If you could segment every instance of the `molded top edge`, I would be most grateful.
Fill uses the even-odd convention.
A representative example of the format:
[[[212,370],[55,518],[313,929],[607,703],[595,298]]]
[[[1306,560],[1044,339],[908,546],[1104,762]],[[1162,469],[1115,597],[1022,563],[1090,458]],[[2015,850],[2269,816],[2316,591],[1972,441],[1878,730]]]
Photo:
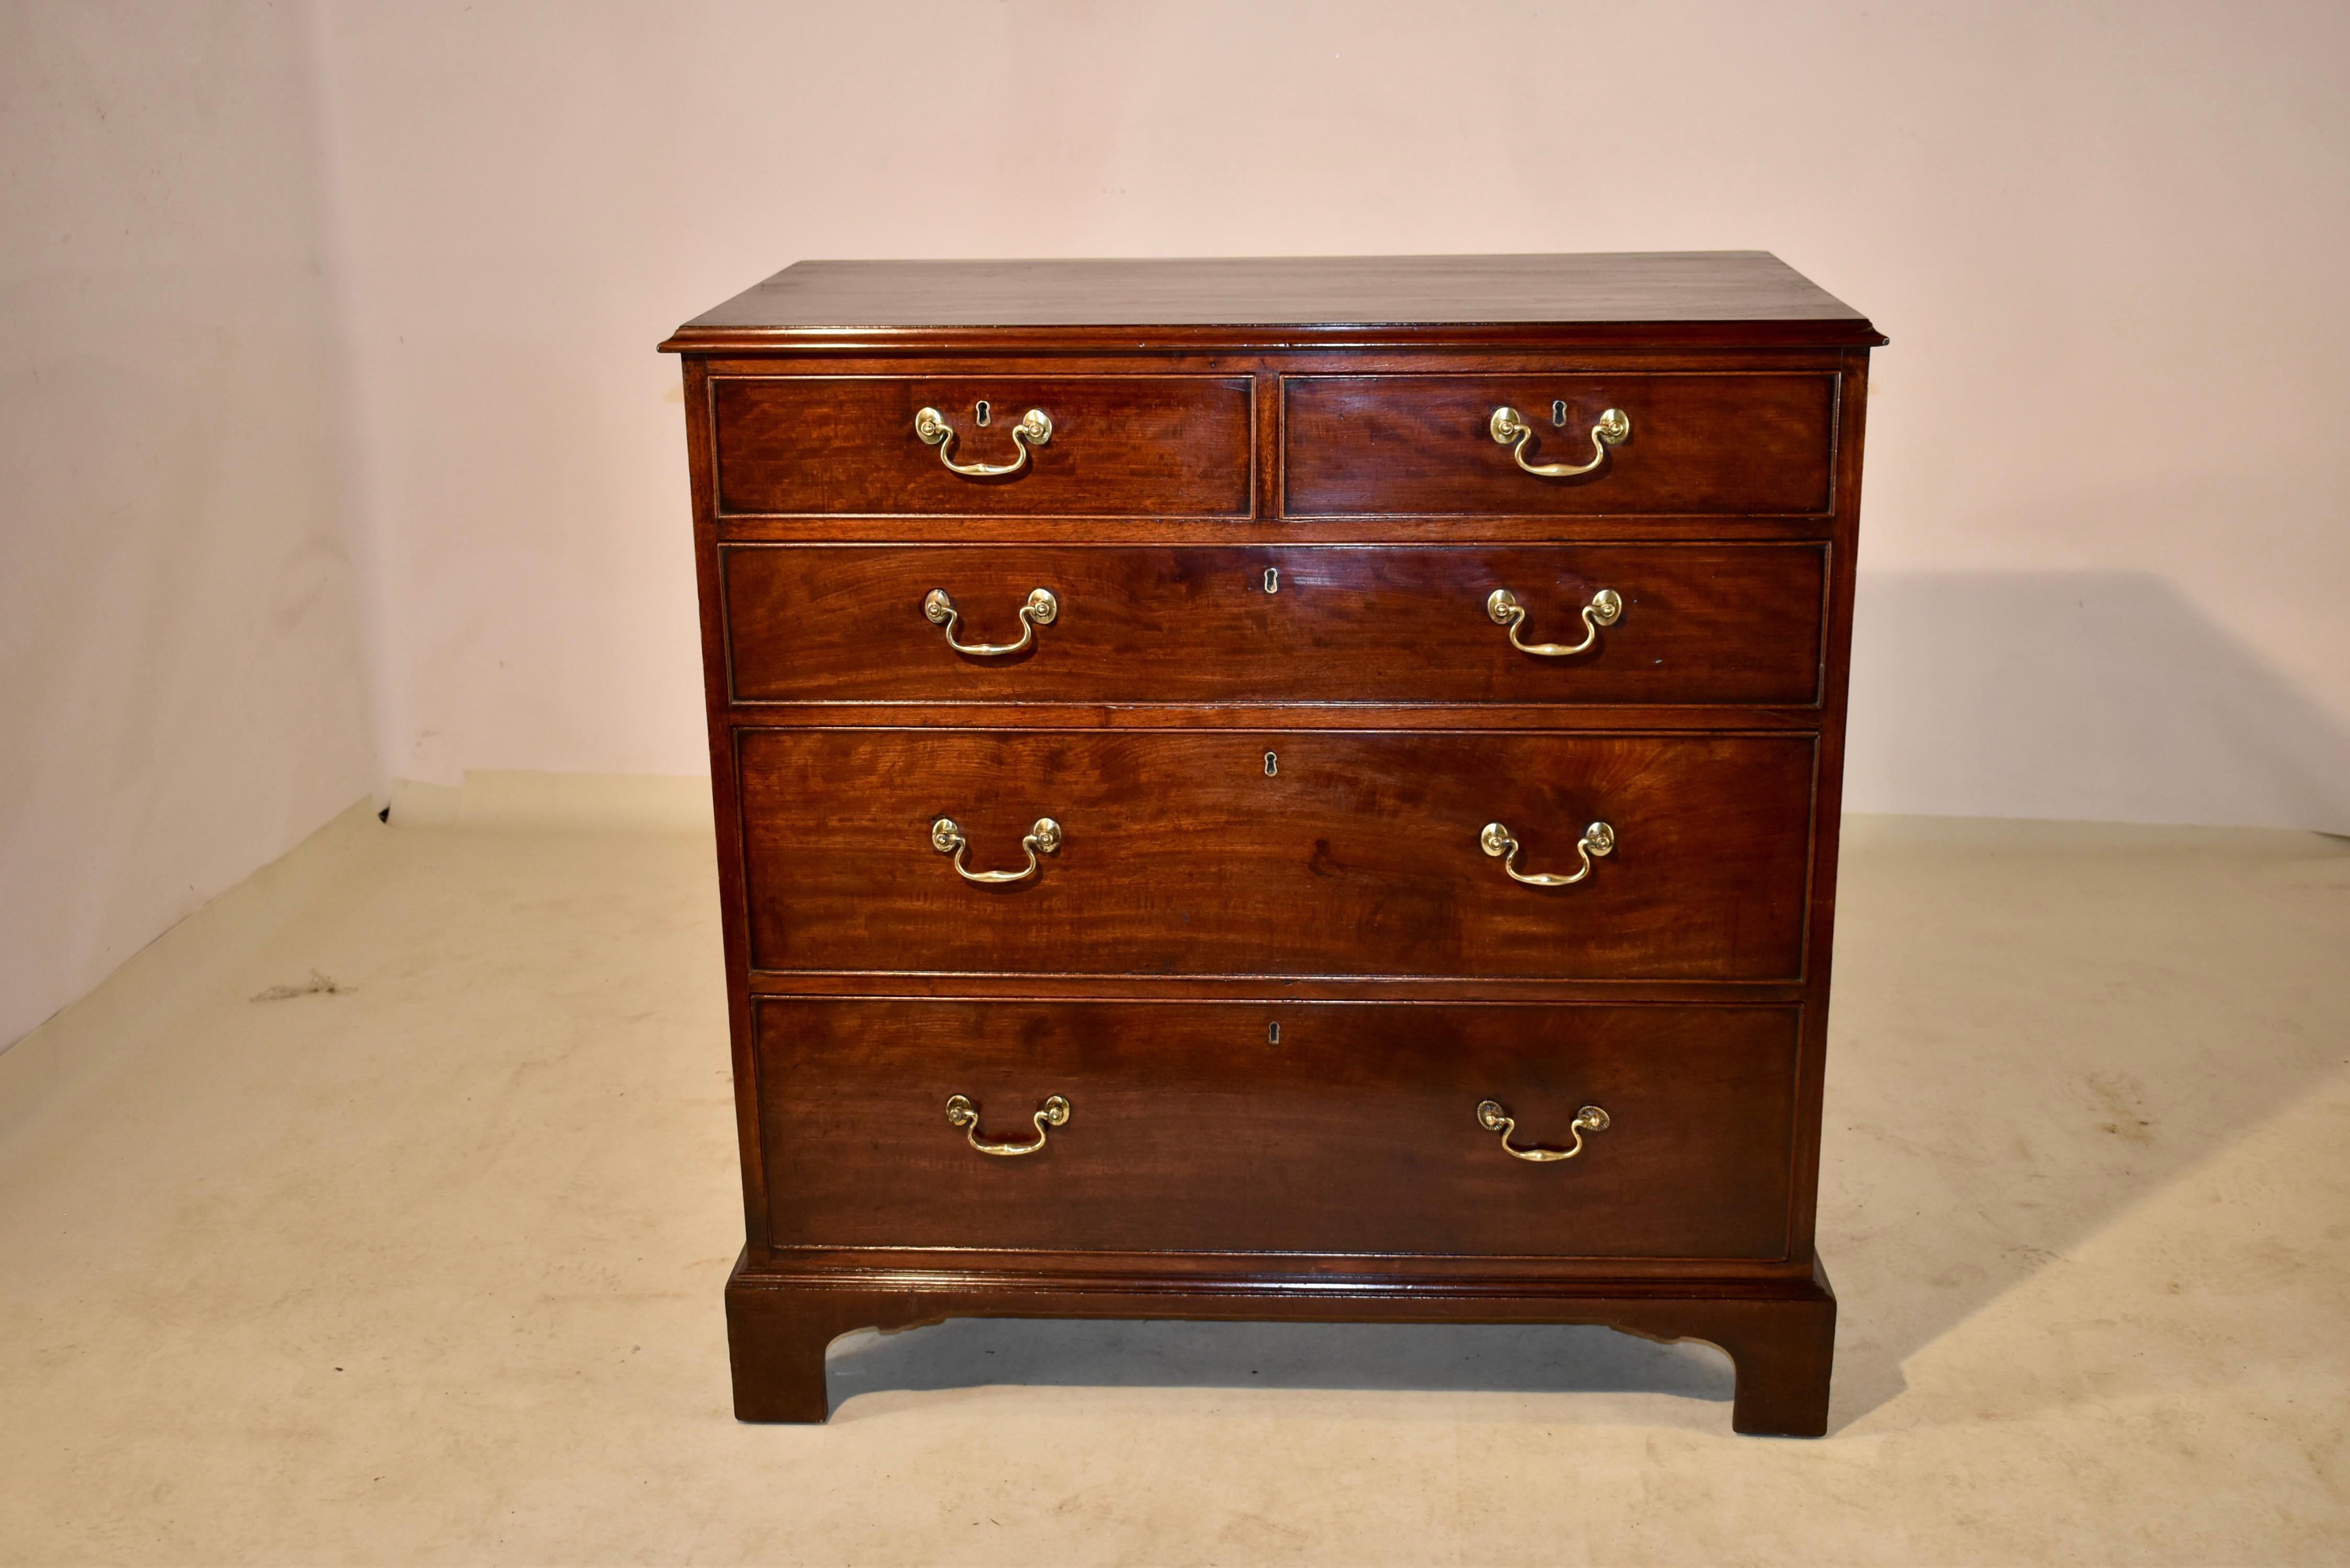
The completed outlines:
[[[1444,337],[1446,328],[1544,328],[1544,334],[1623,339],[1632,327],[1655,328],[1663,338],[1856,347],[1885,342],[1866,318],[1765,251],[1527,255],[960,261],[801,261],[682,326],[664,349],[780,347],[813,340],[907,340],[932,337],[964,341],[1072,327],[1181,339],[1345,341],[1363,337]]]

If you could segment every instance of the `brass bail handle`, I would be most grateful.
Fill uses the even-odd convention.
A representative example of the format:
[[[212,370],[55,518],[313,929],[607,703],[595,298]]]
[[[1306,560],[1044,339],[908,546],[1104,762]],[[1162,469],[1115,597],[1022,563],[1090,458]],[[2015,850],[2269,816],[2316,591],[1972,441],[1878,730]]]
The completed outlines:
[[[1477,1123],[1487,1130],[1499,1133],[1503,1150],[1518,1159],[1538,1163],[1558,1162],[1575,1158],[1585,1150],[1585,1134],[1603,1132],[1610,1127],[1613,1120],[1605,1109],[1592,1105],[1582,1106],[1569,1126],[1575,1142],[1566,1149],[1514,1146],[1510,1140],[1517,1124],[1499,1103],[1488,1098],[1476,1106]]]
[[[1073,1111],[1069,1100],[1058,1094],[1049,1096],[1033,1115],[1036,1134],[1033,1142],[1014,1143],[983,1141],[978,1135],[979,1111],[975,1103],[962,1094],[955,1094],[946,1101],[946,1116],[951,1125],[963,1130],[972,1147],[983,1155],[1010,1158],[1036,1154],[1045,1147],[1049,1128],[1066,1126]]]
[[[977,478],[1007,476],[1021,472],[1030,462],[1032,449],[1049,443],[1055,428],[1049,414],[1040,409],[1029,409],[1011,430],[1016,454],[1014,461],[1005,465],[982,462],[958,463],[951,455],[957,434],[936,408],[924,407],[915,415],[915,432],[923,442],[939,447],[940,459],[946,468],[962,476]]]
[[[931,623],[943,628],[946,643],[958,653],[978,657],[1002,657],[1024,651],[1035,643],[1035,628],[1054,624],[1058,613],[1057,598],[1051,590],[1041,587],[1033,590],[1016,613],[1023,630],[1018,640],[1006,644],[964,643],[956,639],[960,613],[951,597],[942,589],[930,590],[920,605],[925,617]]]
[[[1569,477],[1591,472],[1600,467],[1609,449],[1623,442],[1631,434],[1631,417],[1623,410],[1612,407],[1603,411],[1592,430],[1593,458],[1579,465],[1562,462],[1536,464],[1528,462],[1524,451],[1534,432],[1516,409],[1505,405],[1495,409],[1489,419],[1489,432],[1495,442],[1511,446],[1517,464],[1523,471],[1540,477]]]
[[[952,818],[942,816],[932,821],[929,839],[937,852],[952,857],[953,868],[964,880],[980,884],[1004,884],[1020,882],[1036,875],[1040,867],[1039,854],[1050,855],[1055,853],[1062,840],[1062,827],[1051,817],[1039,817],[1022,842],[1026,857],[1026,865],[1017,871],[972,871],[963,862],[969,846],[961,827]]]
[[[1507,827],[1500,822],[1489,822],[1479,833],[1479,845],[1486,856],[1502,859],[1505,872],[1513,880],[1526,885],[1548,888],[1572,886],[1590,877],[1596,857],[1606,857],[1616,847],[1617,833],[1608,823],[1602,821],[1588,824],[1576,846],[1581,865],[1571,874],[1521,873],[1513,863],[1522,846]]]
[[[1615,625],[1624,613],[1621,596],[1610,588],[1598,588],[1579,614],[1586,629],[1583,638],[1575,644],[1541,643],[1530,644],[1521,640],[1519,631],[1529,612],[1508,588],[1494,588],[1484,604],[1489,618],[1506,628],[1510,644],[1522,652],[1549,658],[1567,657],[1586,653],[1596,646],[1600,628]]]

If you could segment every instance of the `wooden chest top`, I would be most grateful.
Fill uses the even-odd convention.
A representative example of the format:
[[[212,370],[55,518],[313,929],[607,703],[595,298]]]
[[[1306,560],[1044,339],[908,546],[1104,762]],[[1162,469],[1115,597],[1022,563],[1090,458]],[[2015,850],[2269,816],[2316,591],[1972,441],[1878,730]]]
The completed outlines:
[[[662,347],[672,351],[706,352],[803,346],[839,348],[870,346],[1008,348],[1055,327],[1097,349],[1211,347],[1336,346],[1422,340],[1681,346],[1855,348],[1885,343],[1868,320],[1765,251],[1521,255],[1073,260],[801,261],[687,323]]]

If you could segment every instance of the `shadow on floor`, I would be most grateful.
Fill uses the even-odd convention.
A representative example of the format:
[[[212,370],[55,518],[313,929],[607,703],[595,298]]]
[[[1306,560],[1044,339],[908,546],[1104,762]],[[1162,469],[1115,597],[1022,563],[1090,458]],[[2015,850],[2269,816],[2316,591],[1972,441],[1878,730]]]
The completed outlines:
[[[884,1390],[935,1390],[996,1385],[1506,1392],[1643,1392],[1727,1404],[1733,1389],[1731,1364],[1723,1353],[1701,1344],[1660,1345],[1600,1327],[1575,1325],[1428,1325],[958,1318],[938,1325],[886,1334],[866,1331],[837,1340],[827,1366],[834,1409],[860,1394]]]
[[[1841,1300],[1832,1432],[1885,1405],[1907,1387],[1902,1364],[2060,1262],[2339,1073],[2350,1016],[2350,846],[2317,835],[1982,824],[1878,823],[1885,831],[1851,834],[1840,907],[1820,1205],[1820,1244]],[[2107,1332],[2131,1321],[2134,1296],[2177,1291],[2180,1268],[2137,1251],[2112,1286]],[[2018,1366],[2001,1397],[2012,1406],[2078,1397],[2077,1383]],[[2159,1365],[2105,1372],[2099,1396],[2114,1399],[2161,1386]]]

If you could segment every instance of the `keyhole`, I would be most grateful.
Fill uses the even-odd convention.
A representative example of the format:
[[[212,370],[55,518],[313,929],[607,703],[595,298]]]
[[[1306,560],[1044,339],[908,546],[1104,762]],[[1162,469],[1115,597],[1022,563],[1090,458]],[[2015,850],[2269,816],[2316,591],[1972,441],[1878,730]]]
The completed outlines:
[[[1281,1030],[1278,1022],[1267,1023],[1267,1040],[1269,1044],[1278,1044],[1280,1041]]]
[[[1277,754],[1274,751],[1267,751],[1263,755],[1263,772],[1267,777],[1277,776],[1279,769]]]
[[[990,423],[991,416],[991,403],[986,400],[979,400],[975,407],[975,419],[977,425],[984,427]]]
[[[1552,406],[1552,421],[1555,428],[1562,428],[1566,424],[1567,408],[1564,400],[1555,400]],[[983,413],[982,422],[984,422]]]
[[[1266,567],[1263,576],[1263,590],[1268,595],[1277,594],[1279,590],[1280,577],[1278,567]]]

